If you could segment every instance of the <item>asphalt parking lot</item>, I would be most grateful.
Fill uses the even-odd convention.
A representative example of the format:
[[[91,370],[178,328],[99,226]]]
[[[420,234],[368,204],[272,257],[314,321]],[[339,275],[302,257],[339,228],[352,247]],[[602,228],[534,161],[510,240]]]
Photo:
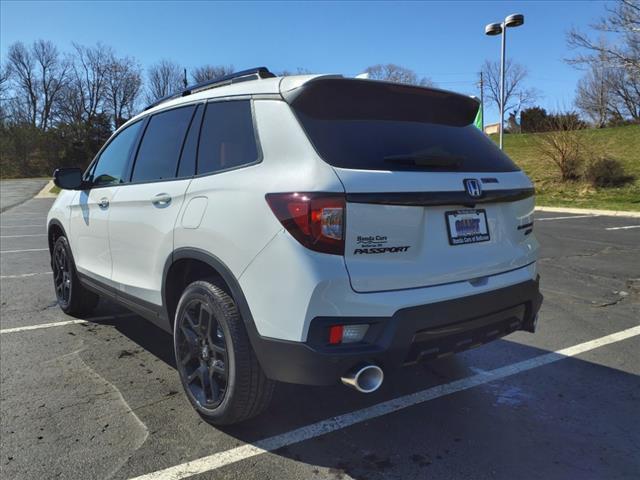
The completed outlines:
[[[0,213],[31,198],[36,194],[47,184],[48,180],[46,179],[16,179],[12,180],[3,180],[0,189]]]
[[[639,218],[536,213],[535,231],[543,247],[539,264],[545,298],[536,335],[520,332],[475,350],[406,369],[388,377],[380,391],[366,397],[341,386],[317,388],[280,384],[268,413],[237,427],[215,428],[201,421],[183,394],[174,365],[171,338],[144,320],[106,302],[85,322],[66,317],[55,305],[45,233],[45,214],[53,200],[33,198],[0,214],[0,470],[2,478],[127,479],[227,478],[232,479],[368,479],[533,478],[628,479],[640,477],[640,237]]]

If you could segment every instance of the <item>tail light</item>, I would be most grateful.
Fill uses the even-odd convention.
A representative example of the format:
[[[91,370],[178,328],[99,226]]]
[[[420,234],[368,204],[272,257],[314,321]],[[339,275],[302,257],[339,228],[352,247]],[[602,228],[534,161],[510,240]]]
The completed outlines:
[[[271,209],[287,231],[304,246],[310,249],[325,253],[340,255],[344,255],[345,203],[345,198],[343,194],[320,193],[273,193],[266,195],[266,199]]]

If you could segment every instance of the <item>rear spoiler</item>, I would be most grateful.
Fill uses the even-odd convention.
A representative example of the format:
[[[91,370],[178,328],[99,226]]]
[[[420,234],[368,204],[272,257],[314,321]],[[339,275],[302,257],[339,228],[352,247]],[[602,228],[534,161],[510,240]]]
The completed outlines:
[[[296,110],[312,117],[326,119],[355,119],[380,118],[381,111],[384,119],[423,122],[456,126],[465,126],[473,123],[480,105],[479,101],[471,97],[446,90],[374,80],[328,76],[319,76],[309,80],[296,88],[281,92],[284,99]],[[403,118],[393,118],[396,111]]]

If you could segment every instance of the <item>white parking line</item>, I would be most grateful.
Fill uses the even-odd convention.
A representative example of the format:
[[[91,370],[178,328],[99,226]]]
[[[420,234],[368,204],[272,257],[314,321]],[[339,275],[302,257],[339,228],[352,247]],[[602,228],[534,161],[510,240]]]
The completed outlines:
[[[47,251],[50,249],[46,248],[42,248],[40,249],[33,249],[13,250],[4,250],[0,251],[0,254],[7,253],[17,253],[28,252],[43,251]]]
[[[587,218],[592,217],[596,217],[599,215],[574,215],[572,216],[551,217],[545,218],[541,218],[534,220],[537,222],[542,221],[561,220],[568,219]]]
[[[0,238],[13,238],[28,237],[32,237],[47,236],[47,234],[29,234],[27,235],[6,235],[0,236]]]
[[[640,228],[640,225],[633,225],[629,226],[615,227],[606,228],[605,230],[609,231],[616,230],[624,230],[631,229]]]
[[[0,224],[0,228],[29,228],[36,227],[43,228],[47,225],[43,224],[23,225],[6,225]]]
[[[49,271],[47,272],[43,272],[31,273],[12,275],[4,275],[0,276],[0,279],[9,279],[24,278],[34,276],[51,274],[53,272]]]
[[[637,326],[580,344],[475,375],[384,402],[353,412],[334,417],[281,434],[258,441],[253,444],[247,444],[178,465],[139,476],[130,480],[177,480],[212,471],[243,460],[333,432],[413,406],[438,398],[511,376],[587,352],[594,349],[640,335],[640,326]]]
[[[20,327],[9,328],[0,330],[0,334],[16,333],[19,332],[57,327],[75,324],[84,324],[106,320],[135,316],[135,313],[128,313],[124,314],[97,317],[84,320],[80,319],[56,322]]]
[[[0,334],[14,333],[19,332],[33,330],[62,326],[74,324],[79,324],[87,323],[89,322],[86,320],[75,319],[77,320],[72,320],[34,325],[22,327],[9,328],[0,330]]]
[[[29,215],[33,215],[42,217],[46,216],[46,213],[38,212],[26,212],[22,213],[18,213],[4,214],[0,215],[0,218],[14,218],[12,217],[20,218]]]

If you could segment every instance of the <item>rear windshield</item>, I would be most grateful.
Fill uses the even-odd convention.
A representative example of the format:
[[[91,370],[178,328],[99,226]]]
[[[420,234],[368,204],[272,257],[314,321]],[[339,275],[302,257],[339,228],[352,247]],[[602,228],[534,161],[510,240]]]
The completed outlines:
[[[332,166],[354,169],[389,170],[494,172],[518,171],[517,166],[487,137],[472,124],[479,104],[471,98],[450,92],[389,83],[344,79],[326,79],[312,82],[290,94],[287,98],[308,136],[321,157]]]

